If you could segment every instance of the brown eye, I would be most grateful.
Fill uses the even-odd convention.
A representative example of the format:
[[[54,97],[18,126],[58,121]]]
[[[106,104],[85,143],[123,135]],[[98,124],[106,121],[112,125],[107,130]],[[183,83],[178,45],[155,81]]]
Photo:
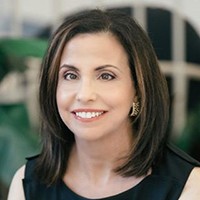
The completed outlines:
[[[100,79],[105,80],[111,80],[115,78],[114,76],[108,73],[103,73],[102,75],[101,73]]]
[[[76,74],[72,73],[66,73],[64,76],[65,79],[68,80],[74,80],[78,78]]]

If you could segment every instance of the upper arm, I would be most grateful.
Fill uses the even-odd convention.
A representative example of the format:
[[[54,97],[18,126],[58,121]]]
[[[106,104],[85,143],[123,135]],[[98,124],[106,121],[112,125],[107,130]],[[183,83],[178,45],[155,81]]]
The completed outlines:
[[[190,199],[195,200],[199,200],[200,194],[200,167],[195,167],[192,171],[186,183],[182,194],[179,200],[186,200]]]
[[[23,185],[22,181],[24,177],[25,166],[22,166],[15,174],[12,181],[9,189],[8,198],[7,200],[25,200],[24,194]]]

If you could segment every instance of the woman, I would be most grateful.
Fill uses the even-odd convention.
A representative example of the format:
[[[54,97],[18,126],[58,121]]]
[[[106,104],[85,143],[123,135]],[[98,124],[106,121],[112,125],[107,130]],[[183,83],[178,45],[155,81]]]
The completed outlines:
[[[11,184],[9,199],[28,199],[71,199],[75,200],[86,199],[102,199],[111,200],[116,199],[161,200],[168,199],[172,200],[199,199],[200,193],[199,180],[200,182],[200,170],[198,163],[167,144],[167,134],[166,129],[168,121],[168,96],[166,83],[160,71],[154,51],[147,36],[137,23],[126,15],[111,11],[92,10],[74,15],[67,19],[57,30],[52,37],[49,47],[43,62],[40,87],[40,101],[42,121],[42,151],[40,155],[29,159],[26,165],[17,172]]]

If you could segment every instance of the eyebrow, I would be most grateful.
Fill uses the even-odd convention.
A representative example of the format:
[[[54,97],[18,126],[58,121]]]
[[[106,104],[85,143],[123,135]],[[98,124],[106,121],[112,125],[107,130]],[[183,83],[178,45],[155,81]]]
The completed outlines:
[[[117,67],[113,65],[107,64],[105,65],[100,66],[96,68],[95,67],[95,71],[99,71],[107,68],[114,68],[118,70],[118,71],[122,71]],[[62,68],[66,68],[71,69],[77,71],[78,71],[80,70],[76,67],[72,65],[64,64],[61,66],[60,65],[60,70]]]
[[[60,69],[65,68],[67,68],[72,70],[79,71],[79,69],[72,65],[64,64],[61,66],[60,65]]]

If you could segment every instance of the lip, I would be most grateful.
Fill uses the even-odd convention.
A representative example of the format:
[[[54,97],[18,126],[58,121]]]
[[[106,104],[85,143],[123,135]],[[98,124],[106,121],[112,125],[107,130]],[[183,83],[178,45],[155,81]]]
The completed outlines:
[[[99,109],[92,109],[82,108],[84,109],[80,108],[82,109],[76,109],[72,111],[71,112],[76,120],[83,122],[93,122],[98,120],[102,118],[105,114],[106,112],[107,114],[107,111]],[[89,118],[83,118],[79,116],[76,115],[77,112],[88,112],[92,113],[94,112],[103,113],[98,116],[93,117]]]

